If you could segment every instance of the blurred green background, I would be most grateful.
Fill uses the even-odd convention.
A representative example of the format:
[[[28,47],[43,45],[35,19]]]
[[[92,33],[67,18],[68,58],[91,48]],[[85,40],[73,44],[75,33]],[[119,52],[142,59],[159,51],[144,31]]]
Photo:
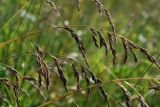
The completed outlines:
[[[75,42],[69,34],[59,29],[40,32],[27,37],[23,37],[25,35],[34,32],[56,26],[69,25],[82,25],[93,26],[93,27],[106,29],[106,31],[111,31],[110,26],[106,19],[103,15],[98,13],[97,7],[92,0],[80,0],[80,10],[78,13],[76,6],[76,0],[52,0],[55,4],[61,16],[59,17],[51,5],[44,0],[0,0],[0,43],[22,36],[22,38],[2,46],[0,44],[0,62],[11,65],[22,75],[32,76],[38,78],[36,70],[36,65],[33,57],[29,54],[20,55],[17,57],[9,59],[10,56],[20,53],[33,51],[33,40],[45,51],[54,54],[52,55],[78,57],[78,61],[82,59]],[[122,35],[143,47],[147,49],[153,56],[157,57],[160,53],[160,16],[159,12],[160,8],[160,0],[154,0],[100,0],[110,12],[118,34]],[[159,69],[154,65],[150,68],[151,64],[140,52],[136,52],[139,61],[136,65],[130,55],[126,65],[123,65],[122,59],[124,56],[124,51],[121,42],[119,41],[116,46],[117,51],[117,64],[113,68],[111,51],[106,57],[104,49],[97,49],[93,43],[90,30],[84,27],[75,27],[74,29],[81,38],[87,50],[88,61],[97,77],[104,81],[120,78],[128,78],[141,77],[147,69],[148,73],[144,76],[154,78],[159,76]],[[36,107],[57,96],[61,96],[65,94],[63,87],[59,81],[57,81],[58,78],[53,71],[51,75],[50,91],[48,95],[45,89],[43,90],[45,98],[43,98],[35,88],[26,82],[21,82],[21,86],[27,93],[21,92],[20,95],[20,103],[22,107]],[[96,89],[93,89],[91,95],[85,104],[86,96],[83,94],[77,93],[68,97],[64,100],[56,101],[48,105],[50,107],[73,107],[77,105],[81,107],[101,107],[108,106],[103,102],[103,98]],[[144,97],[147,103],[152,107],[159,107],[160,103],[159,101],[160,97],[159,91],[149,90],[148,88],[152,83],[148,81],[140,81],[136,87],[136,88]],[[104,86],[109,96],[109,101],[113,107],[124,107],[125,98],[121,89],[111,82],[104,85]],[[0,94],[7,96],[5,92],[7,90],[11,100],[10,102],[6,96],[5,102],[0,100],[0,105],[4,107],[14,106],[16,105],[14,95],[12,91],[8,90],[1,83],[0,88]],[[68,86],[71,90],[75,85],[73,74],[69,66],[64,66],[65,72],[68,79]],[[2,65],[0,68],[0,77],[8,77]],[[125,85],[132,95],[136,95],[135,91],[127,85]],[[46,57],[46,62],[50,61],[50,57]],[[133,106],[137,107],[137,102],[133,102]],[[136,83],[136,81],[128,81],[132,84]],[[102,35],[107,39],[107,34]],[[52,64],[48,65],[52,67]]]

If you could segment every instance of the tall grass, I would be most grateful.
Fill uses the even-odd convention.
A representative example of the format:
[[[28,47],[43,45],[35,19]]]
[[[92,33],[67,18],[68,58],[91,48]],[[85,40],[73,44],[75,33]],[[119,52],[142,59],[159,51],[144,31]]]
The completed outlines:
[[[12,106],[22,107],[25,106],[41,107],[64,106],[98,106],[102,107],[106,106],[110,107],[119,106],[125,106],[130,107],[140,105],[143,107],[158,107],[159,105],[158,99],[159,95],[159,71],[160,67],[158,58],[159,58],[159,40],[158,36],[159,32],[158,27],[159,23],[157,10],[160,9],[158,5],[159,1],[135,1],[135,5],[133,6],[131,1],[124,2],[124,1],[111,0],[107,1],[99,0],[91,0],[87,1],[83,0],[69,1],[50,0],[44,1],[43,0],[37,1],[36,0],[24,1],[15,0],[11,1],[0,1],[0,13],[1,11],[0,20],[1,24],[0,25],[0,62],[1,65],[0,70],[0,105],[5,107]],[[152,6],[153,11],[149,11]]]

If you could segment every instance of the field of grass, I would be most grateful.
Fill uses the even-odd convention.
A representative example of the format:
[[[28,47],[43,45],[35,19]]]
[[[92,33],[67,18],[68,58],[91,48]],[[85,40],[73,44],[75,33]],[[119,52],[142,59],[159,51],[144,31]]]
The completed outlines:
[[[159,12],[160,8],[160,0],[73,0],[0,0],[0,106],[3,107],[159,107],[160,105],[160,58],[159,60],[160,52],[160,16]]]

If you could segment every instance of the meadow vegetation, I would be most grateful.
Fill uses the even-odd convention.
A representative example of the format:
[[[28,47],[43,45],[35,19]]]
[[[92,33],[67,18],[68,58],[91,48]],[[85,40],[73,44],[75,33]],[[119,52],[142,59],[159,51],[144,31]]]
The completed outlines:
[[[160,62],[159,58],[160,54],[160,26],[160,16],[159,12],[160,8],[160,0],[133,0],[135,1],[127,0],[51,0],[1,0],[0,3],[0,106],[5,107],[74,107],[159,107],[160,92]]]

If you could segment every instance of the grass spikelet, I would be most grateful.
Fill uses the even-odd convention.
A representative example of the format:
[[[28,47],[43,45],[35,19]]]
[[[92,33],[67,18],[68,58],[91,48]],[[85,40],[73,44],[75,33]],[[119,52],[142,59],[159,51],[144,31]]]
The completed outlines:
[[[95,84],[97,83],[97,79],[94,73],[89,69],[88,68],[89,73],[91,76],[91,77]]]
[[[130,46],[129,48],[130,52],[131,52],[135,62],[136,64],[138,61],[136,54],[134,52]]]
[[[79,78],[80,75],[78,71],[78,69],[75,64],[72,64],[72,68],[74,73],[75,79],[76,77],[77,86],[77,90],[80,90],[80,82],[79,84],[80,80],[80,76]]]
[[[93,0],[93,1],[98,7],[99,13],[102,13],[106,16],[109,23],[111,27],[112,31],[114,34],[113,33],[114,37],[114,42],[116,42],[116,33],[115,26],[112,21],[112,18],[109,11],[105,8],[104,7],[102,3],[98,0]]]
[[[60,16],[61,16],[54,2],[49,0],[46,0],[46,2],[50,4],[53,8],[59,17]]]
[[[44,56],[43,52],[39,46],[35,43],[35,50],[34,48],[35,53],[37,68],[38,68],[39,78],[38,76],[39,80],[38,79],[39,83],[39,89],[41,86],[41,81],[42,83],[41,74],[43,76],[46,82],[46,88],[48,91],[49,83],[49,71],[50,73],[48,65],[43,61]]]
[[[68,94],[67,85],[67,80],[64,75],[62,67],[60,66],[57,59],[54,60],[56,61],[54,61],[58,71],[59,75],[60,78],[63,83],[65,89]]]
[[[19,85],[20,75],[17,71],[16,69],[11,66],[7,65],[4,64],[7,70],[10,72],[11,76],[14,75],[15,76],[15,80],[11,81],[7,80],[8,79],[3,79],[4,84],[9,87],[12,86],[13,86],[14,95],[16,99],[17,107],[20,107],[20,102],[19,97],[20,89]]]
[[[105,100],[105,101],[108,105],[108,107],[110,107],[110,105],[108,101],[108,97],[107,94],[103,88],[101,84],[103,82],[99,79],[97,79],[93,72],[90,68],[87,68],[87,70],[89,73],[92,79],[97,87],[100,91]],[[82,73],[85,77],[86,75],[86,80],[88,84],[89,86],[90,84],[90,83],[89,79],[87,75],[87,73],[84,67],[82,65],[81,67]],[[90,93],[90,90],[89,91]]]
[[[123,62],[125,65],[128,57],[128,55],[129,51],[128,46],[126,39],[122,38],[121,37],[122,44],[123,42],[123,47],[125,52],[125,56]]]
[[[107,57],[108,52],[108,48],[107,44],[100,31],[95,30],[95,29],[92,28],[90,29],[92,33],[92,39],[94,43],[97,48],[101,48],[103,45],[105,49],[105,53]],[[100,37],[99,38],[99,42],[100,40],[99,46],[97,42],[96,36]]]
[[[150,55],[146,49],[142,48],[140,48],[140,50],[145,56],[146,54],[146,56],[148,60],[156,65],[157,65],[157,66],[160,70],[160,65],[159,64],[154,57]]]
[[[129,91],[120,83],[116,82],[117,85],[122,89],[125,96],[126,102],[125,102],[127,107],[132,107],[131,104],[131,99]]]
[[[41,48],[38,48],[37,44],[35,50],[36,63],[38,71],[39,78],[38,76],[39,88],[40,88],[42,83],[40,82],[42,82],[41,75],[41,74],[45,74],[44,73],[42,65],[42,57],[43,59],[42,55],[44,55],[39,53],[42,52],[38,50]]]
[[[48,65],[43,61],[44,70],[45,74],[44,76],[46,83],[46,88],[48,91],[49,85],[49,71],[50,73]]]
[[[85,80],[87,85],[87,87],[89,87],[91,83],[90,82],[88,75],[85,68],[82,66],[81,67],[82,77],[86,79]],[[87,88],[86,92],[87,94],[87,99],[89,97],[90,93],[90,88]]]
[[[108,33],[108,37],[110,48],[112,52],[113,58],[113,65],[117,64],[116,63],[116,51],[114,47],[113,48],[113,43],[112,34],[110,33]]]
[[[105,14],[107,17],[112,29],[112,31],[114,34],[113,33],[114,37],[114,41],[116,42],[116,34],[115,25],[113,24],[111,16],[108,10],[106,9],[104,9],[105,13]]]
[[[105,40],[100,32],[101,31],[97,31],[98,37],[99,35],[100,43],[100,47],[104,46],[104,47],[106,51],[105,52],[107,57],[108,52],[108,48],[107,44]]]
[[[6,87],[10,88],[11,85],[9,80],[5,78],[0,78],[0,80]]]
[[[40,72],[38,75],[38,79],[39,87],[40,88],[42,84],[42,80]]]
[[[64,27],[64,29],[68,31],[69,33],[70,31],[70,34],[74,39],[78,46],[78,48],[80,52],[81,53],[84,60],[87,66],[89,67],[89,66],[86,56],[87,55],[86,50],[84,46],[82,41],[81,40],[81,39],[72,29],[68,27]]]
[[[160,66],[156,59],[151,55],[150,55],[146,49],[141,47],[137,45],[131,41],[127,39],[128,44],[132,53],[134,56],[135,62],[137,62],[137,58],[133,51],[131,50],[134,49],[140,50],[140,52],[144,54],[150,62],[154,64],[160,69]]]
[[[5,65],[6,69],[12,74],[10,75],[15,75],[16,79],[16,81],[18,81],[20,77],[20,75],[17,71],[16,69],[11,66],[7,65]]]
[[[125,52],[126,55],[124,56],[128,56],[126,53],[128,52],[128,48],[127,50],[128,47],[131,52],[134,58],[134,61],[137,62],[138,62],[138,60],[133,50],[134,49],[140,50],[140,52],[144,54],[150,62],[154,64],[160,69],[160,66],[156,59],[151,55],[150,55],[146,49],[139,46],[134,43],[128,39],[124,38],[124,37],[119,35],[119,36],[121,39],[123,43],[123,45]],[[111,35],[112,34],[108,33],[109,34]]]
[[[33,77],[29,76],[25,76],[24,75],[23,80],[31,81],[35,81],[37,80]]]
[[[13,88],[16,99],[17,107],[20,107],[20,102],[19,98],[20,88],[18,84],[18,82],[14,82],[16,83],[13,83]]]
[[[97,35],[96,31],[92,28],[90,29],[92,33],[92,39],[96,47],[99,48],[99,45],[98,45],[96,37]]]
[[[79,50],[81,53],[84,59],[86,59],[86,51],[82,42],[79,36],[70,28],[69,27],[65,27],[64,29],[70,32],[71,35],[75,40],[78,46]]]
[[[107,102],[108,107],[110,107],[109,101],[108,100],[108,96],[101,84],[102,84],[102,81],[99,79],[97,79],[96,82],[97,86],[105,100],[106,104]]]

